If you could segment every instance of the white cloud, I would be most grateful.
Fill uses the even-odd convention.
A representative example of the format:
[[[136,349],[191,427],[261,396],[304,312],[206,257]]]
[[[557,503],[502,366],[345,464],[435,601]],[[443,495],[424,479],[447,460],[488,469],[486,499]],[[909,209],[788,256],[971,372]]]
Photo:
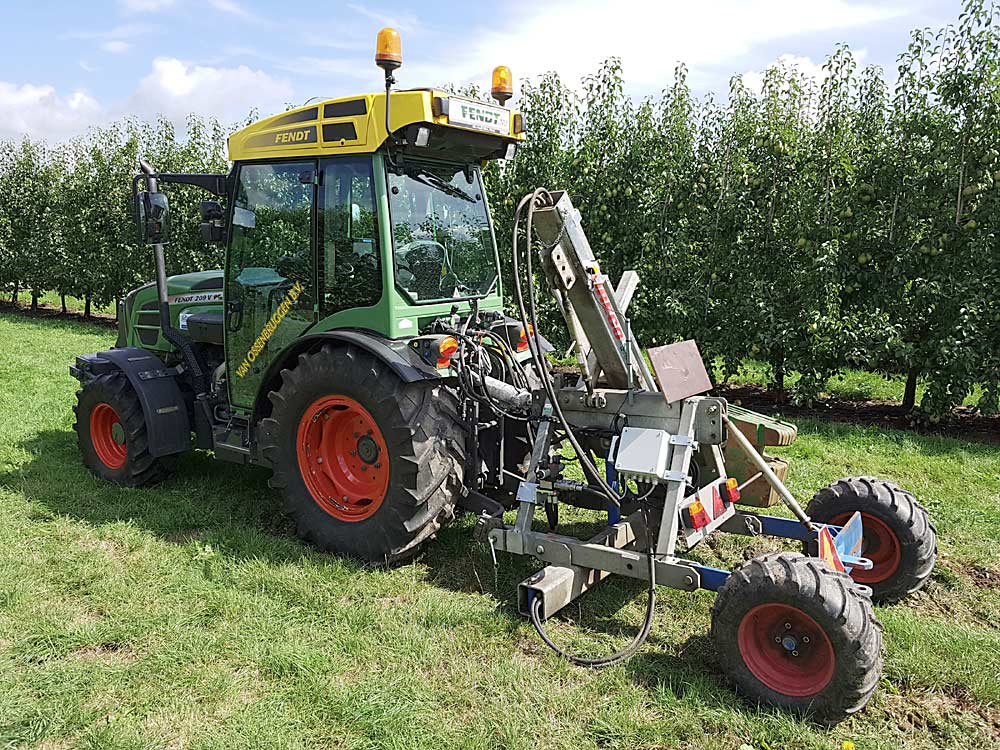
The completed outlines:
[[[81,89],[62,95],[52,85],[18,84],[0,81],[0,139],[16,139],[24,136],[51,141],[62,141],[82,134],[91,126],[104,124],[127,115],[133,115],[149,120],[161,115],[182,127],[187,116],[193,113],[230,122],[242,121],[253,108],[268,114],[282,111],[286,102],[293,100],[293,89],[288,81],[248,67],[213,67],[190,64],[177,59],[164,57],[153,60],[151,71],[139,82],[131,95],[124,100],[102,104]],[[86,70],[94,69],[82,60],[79,64]]]
[[[119,4],[128,12],[153,12],[163,10],[171,7],[175,5],[175,0],[119,0]]]
[[[441,55],[434,63],[405,65],[400,76],[409,85],[474,82],[488,86],[490,69],[499,64],[509,64],[518,80],[556,69],[565,83],[574,85],[612,55],[622,59],[624,77],[631,89],[654,92],[667,84],[677,61],[685,62],[691,68],[723,66],[766,43],[803,34],[862,27],[902,15],[904,10],[849,0],[774,0],[764,3],[741,0],[705,0],[693,3],[665,2],[661,0],[634,0],[625,13],[597,0],[556,0],[543,5],[536,4],[520,14],[510,13],[505,29],[483,29],[465,34],[461,44],[439,45]]]
[[[424,31],[424,26],[418,17],[411,13],[399,13],[385,14],[372,9],[362,3],[356,2],[349,2],[346,7],[364,17],[377,22],[381,26],[394,28],[400,32],[417,33]]]
[[[97,67],[89,63],[85,60],[79,60],[78,63],[81,69],[88,73],[92,73],[97,71],[98,69]]]
[[[826,77],[826,73],[821,62],[816,62],[809,57],[790,54],[782,54],[767,69],[778,66],[795,69],[806,78],[815,81],[818,86]],[[759,94],[763,88],[764,77],[766,71],[753,70],[743,73],[741,77],[744,84],[749,90]],[[853,56],[860,67],[867,55],[867,49],[853,50]]]
[[[81,90],[75,91],[67,96],[60,96],[54,87],[48,85],[16,84],[0,81],[0,138],[19,138],[26,134],[32,137],[50,140],[62,140],[82,133],[90,126],[98,122],[101,116],[101,108],[97,101]]]
[[[292,86],[288,81],[245,66],[226,68],[191,65],[175,58],[162,57],[154,60],[151,73],[142,79],[127,103],[127,111],[147,118],[161,114],[180,123],[188,113],[194,113],[217,117],[225,121],[234,121],[245,117],[251,109],[256,108],[262,112],[278,112],[293,95]]]
[[[210,5],[218,11],[249,21],[258,21],[257,16],[238,3],[234,0],[209,0]]]
[[[86,40],[117,39],[148,34],[153,31],[153,27],[147,24],[126,24],[103,30],[79,30],[67,32],[60,35],[60,39],[81,39]]]
[[[101,49],[106,52],[113,54],[122,54],[130,50],[132,46],[130,43],[119,40],[111,40],[101,44]]]

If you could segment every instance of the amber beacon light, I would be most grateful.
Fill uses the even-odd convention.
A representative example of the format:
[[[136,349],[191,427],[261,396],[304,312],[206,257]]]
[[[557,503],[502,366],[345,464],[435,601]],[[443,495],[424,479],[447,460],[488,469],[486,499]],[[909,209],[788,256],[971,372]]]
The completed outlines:
[[[492,84],[491,91],[492,97],[502,104],[504,104],[513,96],[513,81],[510,69],[506,66],[501,65],[496,67],[493,71],[492,76]]]
[[[375,58],[376,65],[386,71],[387,73],[400,67],[402,63],[401,46],[401,41],[399,33],[391,27],[387,27],[378,31]]]

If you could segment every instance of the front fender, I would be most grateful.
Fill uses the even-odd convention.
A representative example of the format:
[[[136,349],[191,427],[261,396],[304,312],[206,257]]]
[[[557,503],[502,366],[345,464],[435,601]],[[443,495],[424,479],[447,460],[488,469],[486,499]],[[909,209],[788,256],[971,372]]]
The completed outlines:
[[[184,452],[191,448],[191,430],[187,404],[176,380],[176,370],[167,367],[156,355],[144,349],[133,347],[123,347],[77,357],[76,364],[70,368],[70,373],[83,384],[99,375],[118,370],[126,376],[138,396],[146,424],[150,455],[156,457]]]

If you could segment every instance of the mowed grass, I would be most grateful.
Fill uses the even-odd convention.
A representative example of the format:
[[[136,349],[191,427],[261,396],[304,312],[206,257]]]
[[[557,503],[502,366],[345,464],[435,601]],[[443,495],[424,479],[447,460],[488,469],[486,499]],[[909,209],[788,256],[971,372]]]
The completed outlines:
[[[906,377],[901,375],[848,368],[828,379],[823,390],[826,395],[853,400],[901,402],[905,391]],[[721,361],[715,366],[714,375],[717,382],[725,381],[733,385],[760,385],[774,387],[772,368],[763,361],[748,359],[743,362],[738,371],[726,379],[722,376]],[[982,396],[982,386],[977,384],[963,402],[964,406],[976,406]],[[794,391],[800,379],[800,374],[793,372],[786,379],[786,388]],[[919,404],[926,389],[926,383],[918,378],[915,401]]]
[[[468,518],[442,532],[417,562],[390,570],[373,570],[313,551],[293,538],[263,469],[245,469],[216,461],[207,453],[186,454],[175,477],[152,490],[123,490],[98,482],[80,466],[72,427],[75,384],[66,371],[75,354],[109,347],[114,332],[82,324],[0,316],[0,747],[21,748],[646,748],[839,748],[846,739],[863,748],[986,748],[1000,745],[1000,451],[994,446],[813,422],[800,423],[801,437],[786,453],[793,458],[791,489],[804,498],[838,476],[867,472],[889,477],[913,489],[932,510],[939,534],[941,561],[930,586],[907,603],[877,610],[885,626],[885,676],[868,710],[831,730],[741,701],[720,676],[707,635],[712,594],[661,591],[653,633],[642,652],[624,665],[597,672],[574,667],[553,656],[514,612],[516,584],[537,566],[505,555],[495,574],[487,548],[473,541]],[[629,639],[642,617],[645,591],[637,582],[613,581],[585,596],[552,624],[553,635],[571,648],[597,655]],[[697,551],[702,560],[729,567],[775,543],[731,537]]]

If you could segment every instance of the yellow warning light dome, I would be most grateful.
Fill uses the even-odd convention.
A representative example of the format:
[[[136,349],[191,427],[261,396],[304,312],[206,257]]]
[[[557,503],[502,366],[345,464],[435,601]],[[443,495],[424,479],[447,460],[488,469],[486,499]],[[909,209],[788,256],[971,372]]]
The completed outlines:
[[[387,72],[400,67],[402,63],[401,42],[399,33],[391,27],[385,27],[378,32],[376,48],[375,61],[378,66]]]
[[[501,65],[494,68],[492,75],[492,84],[491,91],[492,97],[502,104],[511,98],[513,94],[513,80],[511,71],[508,66]]]

